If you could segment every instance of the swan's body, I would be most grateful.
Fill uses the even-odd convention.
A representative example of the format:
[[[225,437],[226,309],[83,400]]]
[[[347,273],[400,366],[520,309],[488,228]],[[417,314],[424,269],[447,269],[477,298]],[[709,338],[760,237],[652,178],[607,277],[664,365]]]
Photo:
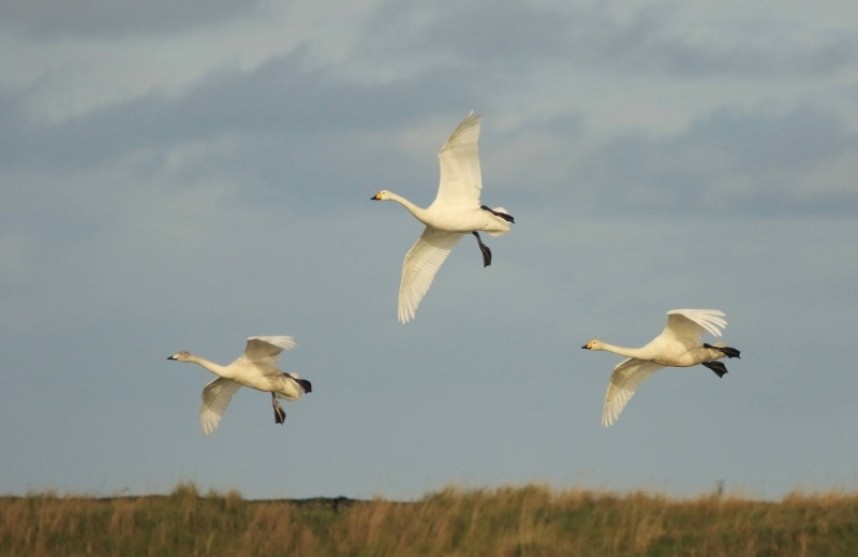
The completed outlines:
[[[590,350],[606,350],[628,358],[615,367],[606,392],[601,425],[610,426],[617,420],[621,412],[642,382],[655,372],[664,367],[688,367],[701,364],[709,368],[721,378],[728,370],[719,360],[725,357],[740,357],[740,351],[720,343],[712,345],[701,342],[702,334],[707,331],[717,337],[721,337],[721,331],[726,325],[725,314],[719,310],[705,309],[677,309],[668,312],[668,322],[662,333],[641,348],[629,348],[612,345],[599,340],[590,340],[582,348]]]
[[[484,267],[491,264],[491,252],[478,235],[481,231],[496,236],[508,232],[514,220],[503,208],[490,208],[480,203],[480,193],[482,188],[480,165],[477,146],[480,128],[479,115],[471,112],[452,133],[439,153],[440,179],[437,195],[432,204],[425,209],[398,195],[386,190],[381,190],[373,196],[372,200],[391,200],[403,205],[416,219],[426,225],[422,234],[406,255],[403,264],[399,291],[398,318],[402,324],[414,318],[418,305],[428,290],[436,273],[452,249],[465,234],[474,234],[483,256]]]
[[[243,386],[271,393],[276,423],[281,424],[285,421],[286,413],[276,399],[297,400],[304,394],[312,391],[312,386],[310,382],[299,377],[297,373],[285,373],[276,368],[279,355],[283,350],[290,350],[295,347],[294,338],[287,336],[260,336],[248,338],[244,353],[226,367],[185,351],[179,352],[167,358],[171,360],[196,363],[219,377],[206,385],[203,390],[200,412],[201,427],[205,435],[209,435],[216,430],[233,394]]]

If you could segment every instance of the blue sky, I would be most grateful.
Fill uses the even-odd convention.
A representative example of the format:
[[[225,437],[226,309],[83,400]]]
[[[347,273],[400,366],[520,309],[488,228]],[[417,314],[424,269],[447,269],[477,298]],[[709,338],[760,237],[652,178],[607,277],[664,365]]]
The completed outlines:
[[[100,494],[165,492],[181,481],[255,498],[328,496],[413,498],[451,484],[478,487],[540,482],[561,488],[651,489],[682,496],[724,487],[758,497],[779,497],[792,490],[855,489],[858,429],[852,319],[858,314],[858,8],[852,2],[721,2],[716,6],[670,2],[441,2],[111,2],[83,1],[61,4],[4,2],[0,38],[0,446],[0,494],[39,491]],[[480,143],[485,203],[508,208],[518,221],[508,236],[487,239],[495,258],[485,270],[474,242],[463,241],[445,263],[412,323],[396,322],[400,261],[422,228],[402,207],[368,200],[385,187],[426,206],[437,191],[437,149],[471,108],[484,115]],[[668,309],[717,307],[727,312],[726,340],[743,351],[722,380],[704,368],[662,371],[644,384],[611,429],[599,426],[604,389],[618,357],[579,349],[593,336],[624,345],[641,345],[662,329]],[[241,352],[247,335],[291,334],[299,345],[280,362],[313,381],[314,393],[287,407],[286,427],[274,425],[268,395],[240,390],[214,436],[202,436],[197,413],[206,370],[165,360],[184,349],[226,364]]]

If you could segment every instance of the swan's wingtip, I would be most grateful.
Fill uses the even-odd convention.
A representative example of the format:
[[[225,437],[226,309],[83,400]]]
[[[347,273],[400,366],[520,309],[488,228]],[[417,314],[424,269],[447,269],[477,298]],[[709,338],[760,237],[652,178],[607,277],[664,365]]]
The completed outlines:
[[[414,319],[416,315],[416,308],[411,308],[404,306],[399,306],[397,316],[398,322],[404,325]]]
[[[248,342],[255,340],[266,343],[282,350],[291,350],[296,348],[297,344],[294,337],[286,335],[259,335],[246,338]]]

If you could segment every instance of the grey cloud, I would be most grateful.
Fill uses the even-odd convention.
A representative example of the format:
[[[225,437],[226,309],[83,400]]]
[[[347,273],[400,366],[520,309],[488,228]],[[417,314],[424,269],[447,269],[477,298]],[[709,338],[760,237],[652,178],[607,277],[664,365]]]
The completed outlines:
[[[858,45],[850,28],[832,30],[812,41],[794,39],[787,33],[767,33],[762,41],[758,33],[750,32],[712,40],[694,36],[692,32],[676,32],[683,27],[676,22],[679,10],[688,9],[677,3],[660,3],[641,8],[625,21],[613,16],[601,2],[589,7],[577,4],[535,5],[506,0],[493,3],[490,10],[480,2],[449,2],[444,9],[421,9],[399,3],[386,5],[369,24],[365,44],[370,55],[388,58],[433,59],[427,52],[445,56],[449,65],[476,64],[518,71],[531,65],[536,59],[541,64],[551,61],[562,68],[571,66],[595,70],[682,76],[728,75],[747,78],[764,76],[822,74],[853,68],[858,60]],[[733,25],[740,28],[744,22],[738,15]]]
[[[124,188],[150,180],[192,185],[208,180],[234,183],[255,193],[246,196],[253,203],[287,202],[302,206],[333,206],[368,197],[384,183],[406,183],[413,178],[401,153],[385,134],[394,135],[408,120],[418,120],[459,107],[458,118],[474,105],[472,92],[443,86],[459,76],[429,72],[389,84],[360,85],[340,78],[327,70],[309,69],[301,52],[275,58],[251,72],[221,71],[211,73],[176,99],[152,93],[121,103],[101,108],[60,123],[24,118],[25,96],[0,91],[0,121],[6,124],[0,130],[0,160],[5,176],[35,173],[52,181],[69,182],[72,176],[87,176],[109,167],[111,173],[128,172],[129,181],[117,176],[114,188]],[[366,142],[367,135],[379,138],[378,142]]]
[[[858,61],[858,43],[847,36],[834,36],[808,46],[796,42],[772,43],[761,45],[740,42],[736,44],[710,43],[698,43],[684,39],[653,36],[639,44],[620,53],[615,62],[620,68],[633,71],[644,71],[689,77],[713,75],[724,75],[747,78],[757,78],[767,76],[802,75],[814,75],[835,73],[855,66]]]
[[[325,71],[305,69],[300,53],[273,60],[251,72],[223,71],[210,75],[178,98],[169,98],[153,93],[118,104],[97,109],[84,115],[59,123],[28,121],[22,116],[23,96],[5,92],[0,99],[0,120],[7,124],[0,133],[0,158],[6,168],[45,168],[46,164],[58,169],[84,167],[120,157],[135,150],[148,149],[161,154],[179,143],[228,134],[280,134],[301,136],[366,127],[391,126],[393,122],[412,116],[403,105],[409,99],[420,98],[422,111],[440,110],[452,105],[469,106],[467,101],[459,102],[454,98],[468,94],[442,88],[433,89],[431,84],[439,82],[430,74],[384,86],[363,86],[342,80]],[[436,93],[426,97],[426,90]]]
[[[754,173],[762,172],[769,168],[780,168],[790,172],[803,169],[811,169],[824,161],[856,147],[856,135],[846,131],[841,123],[833,114],[802,106],[782,114],[763,114],[742,110],[723,108],[693,123],[682,138],[678,138],[673,141],[695,145],[706,144],[731,155],[739,170]]]
[[[660,212],[719,211],[761,214],[783,213],[796,214],[855,214],[858,210],[858,191],[841,181],[850,180],[845,174],[830,178],[831,183],[819,183],[817,176],[821,168],[855,152],[858,147],[858,134],[848,131],[833,115],[803,106],[781,114],[762,114],[744,110],[720,109],[694,122],[685,130],[672,136],[655,138],[630,134],[612,140],[587,161],[581,172],[585,182],[593,184],[590,195],[609,196],[614,206]]]
[[[203,1],[199,0],[155,0],[143,2],[132,0],[122,0],[107,2],[92,0],[21,2],[13,0],[1,0],[0,10],[3,14],[1,26],[18,33],[25,33],[35,37],[53,39],[66,37],[87,38],[115,38],[125,36],[160,36],[233,18],[255,10],[261,0],[251,0],[247,2],[232,2],[228,0]]]

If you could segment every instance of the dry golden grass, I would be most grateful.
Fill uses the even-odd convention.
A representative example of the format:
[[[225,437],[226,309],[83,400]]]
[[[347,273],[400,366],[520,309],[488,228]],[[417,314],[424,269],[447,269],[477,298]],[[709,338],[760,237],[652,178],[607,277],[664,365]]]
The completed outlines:
[[[200,494],[193,484],[181,484],[168,496],[97,498],[35,494],[24,497],[0,497],[0,555],[54,556],[271,555],[333,556],[569,556],[829,556],[858,555],[858,495],[839,492],[819,494],[792,493],[779,502],[754,501],[737,496],[710,495],[680,501],[645,492],[617,494],[580,490],[556,491],[537,485],[491,489],[448,488],[410,503],[375,500],[324,499],[300,501],[244,501],[237,492]]]

